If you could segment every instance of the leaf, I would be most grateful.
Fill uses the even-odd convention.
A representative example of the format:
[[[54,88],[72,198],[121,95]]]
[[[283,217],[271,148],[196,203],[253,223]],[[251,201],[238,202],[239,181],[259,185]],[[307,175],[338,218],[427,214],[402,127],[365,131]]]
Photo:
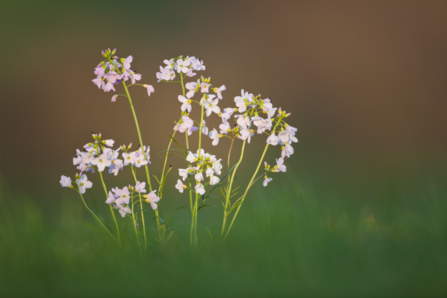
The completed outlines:
[[[238,163],[236,163],[220,180],[221,181],[223,181],[228,174],[235,168]],[[213,187],[209,192],[208,194],[209,194],[216,188],[224,184],[225,183],[219,183]]]
[[[207,229],[208,235],[209,235],[213,245],[214,245],[214,241],[211,233],[209,229],[205,227],[206,231]]]
[[[158,178],[154,175],[153,176],[156,180],[158,183],[159,185],[160,183],[160,182]]]
[[[177,144],[184,154],[186,158],[187,154],[186,152],[182,147],[175,139],[176,138],[174,138],[171,136],[170,136],[173,141]]]
[[[228,215],[238,206],[243,202],[241,201],[240,201],[237,203],[229,210]]]
[[[220,190],[224,197],[225,199],[226,196],[223,190],[222,189],[221,187]]]
[[[174,210],[176,211],[180,209],[190,207],[188,206],[182,206],[176,209]]]
[[[198,208],[198,210],[202,209],[202,208],[207,206],[211,206],[215,208],[216,208],[214,205],[206,204],[202,205]]]
[[[183,151],[179,149],[166,149],[164,150],[163,150],[157,153],[158,154],[162,153],[162,152],[174,150],[175,151]]]
[[[173,155],[178,156],[184,159],[187,159],[185,157],[178,154],[165,154],[159,157],[161,158],[168,155]]]
[[[170,235],[169,233],[167,240],[166,238],[166,243],[169,241],[172,236],[174,232],[174,230],[171,230]]]

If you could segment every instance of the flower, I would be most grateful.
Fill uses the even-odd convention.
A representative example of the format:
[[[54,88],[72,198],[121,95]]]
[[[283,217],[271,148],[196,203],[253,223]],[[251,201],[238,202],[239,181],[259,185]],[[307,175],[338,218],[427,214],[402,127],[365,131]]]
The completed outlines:
[[[269,144],[275,146],[277,145],[279,140],[277,136],[273,133],[267,138],[267,144]]]
[[[144,84],[143,87],[147,89],[148,95],[149,96],[152,94],[150,93],[154,93],[154,87],[151,85]]]
[[[136,191],[140,193],[144,193],[146,192],[145,185],[146,187],[146,183],[145,182],[141,182],[137,181],[137,183],[135,187],[135,191]]]
[[[148,162],[145,158],[144,154],[141,154],[143,153],[137,151],[133,156],[134,164],[137,168],[139,168],[144,165],[147,165],[148,163]]]
[[[282,158],[283,158],[287,157],[288,158],[294,153],[294,149],[293,148],[290,144],[287,143],[286,142],[282,148],[282,150],[281,154]]]
[[[250,143],[251,137],[254,133],[252,132],[254,131],[249,128],[245,126],[242,126],[240,130],[240,135],[237,137],[243,140],[247,140],[248,143]]]
[[[123,67],[127,70],[129,70],[131,65],[130,66],[131,62],[132,64],[133,58],[132,56],[128,56],[124,61],[123,63]]]
[[[272,181],[272,178],[267,178],[269,177],[265,176],[265,180],[263,182],[263,186],[266,187],[269,182]]]
[[[70,187],[71,189],[72,185],[71,184],[72,182],[70,177],[67,177],[63,175],[61,177],[60,183],[62,187]]]
[[[123,159],[124,157],[124,166],[126,166],[130,164],[133,165],[134,163],[134,157],[136,153],[135,152],[127,153],[123,152],[125,153],[122,153]]]
[[[245,115],[236,115],[235,118],[238,118],[237,123],[238,125],[243,126],[249,126],[250,124],[250,120],[249,116]]]
[[[198,172],[195,176],[195,180],[201,182],[199,181],[203,181],[204,177],[203,179],[203,174],[202,172]]]
[[[187,73],[189,72],[189,68],[188,67],[190,64],[191,63],[187,60],[179,59],[176,61],[177,67],[176,69],[178,73],[183,72],[183,73]]]
[[[132,213],[129,207],[128,208],[128,204],[124,204],[120,205],[116,205],[118,206],[115,208],[119,209],[119,212],[123,218],[127,215],[125,214],[130,214]]]
[[[109,140],[105,140],[101,141],[104,142],[102,143],[109,147],[112,147],[115,142],[113,139],[107,139]]]
[[[210,100],[210,98],[204,103],[204,107],[206,108],[206,113],[207,117],[210,116],[211,112],[218,114],[220,113],[220,109],[217,105],[219,101],[217,98],[213,100]]]
[[[222,87],[217,88],[213,88],[213,91],[216,92],[217,96],[221,101],[222,99],[223,98],[221,93],[226,90],[226,89],[225,85],[220,86]]]
[[[217,185],[215,184],[219,183],[220,179],[219,177],[215,176],[211,176],[210,181],[210,185]]]
[[[286,172],[286,166],[282,163],[284,163],[284,159],[282,158],[278,158],[280,159],[276,159],[277,164],[276,167],[282,172]]]
[[[117,96],[116,94],[112,96],[111,102],[116,102],[116,100],[118,96],[118,94]]]
[[[125,187],[122,189],[116,188],[111,190],[115,193],[116,202],[114,202],[118,205],[129,204],[130,200],[130,193],[127,187]]]
[[[191,103],[192,102],[190,98],[187,98],[179,94],[178,99],[182,104],[183,102],[181,109],[183,111],[188,110],[189,114],[190,113],[192,108]]]
[[[146,201],[146,202],[150,203],[153,210],[156,210],[158,206],[157,206],[156,202],[157,204],[160,200],[160,198],[155,194],[156,190],[152,190],[148,195],[145,195]]]
[[[186,187],[182,182],[180,179],[178,179],[177,184],[175,186],[176,189],[178,189],[180,193],[183,193],[183,191]]]
[[[114,160],[113,160],[111,165],[109,167],[109,174],[113,173],[116,177],[121,169],[122,170],[124,165],[122,160],[116,159]]]
[[[109,191],[109,193],[106,201],[104,202],[107,204],[111,205],[116,201],[116,197],[115,196],[112,192],[113,191]]]
[[[199,193],[201,195],[205,194],[205,189],[202,183],[201,184],[200,182],[196,184],[195,189],[196,193]]]
[[[92,187],[92,182],[88,181],[87,175],[83,174],[79,180],[77,182],[79,189],[80,193],[83,194],[85,193],[86,189],[88,189]]]
[[[227,122],[229,121],[227,121],[223,122],[223,123],[219,125],[221,135],[222,134],[228,134],[226,133],[231,132],[231,127],[229,123]]]
[[[97,166],[99,172],[105,171],[104,170],[106,166],[108,166],[107,167],[111,165],[111,160],[109,160],[107,155],[103,153],[99,157],[92,160],[91,162],[92,164]]]
[[[200,89],[200,80],[198,80],[197,83],[193,82],[190,82],[185,85],[186,89],[190,90],[189,91],[186,95],[188,98],[192,98],[195,94],[196,91],[197,93]]]
[[[214,146],[218,145],[220,136],[216,129],[212,129],[214,130],[209,133],[209,137],[213,140],[212,145]]]
[[[204,93],[208,93],[209,91],[210,84],[205,82],[201,82],[200,86],[201,88],[201,92]]]

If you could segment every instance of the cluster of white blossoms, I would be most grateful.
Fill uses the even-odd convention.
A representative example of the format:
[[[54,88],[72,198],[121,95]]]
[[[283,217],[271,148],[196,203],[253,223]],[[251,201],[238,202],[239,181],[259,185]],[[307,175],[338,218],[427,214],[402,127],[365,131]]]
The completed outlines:
[[[292,144],[298,141],[294,133],[298,130],[288,124],[283,120],[291,114],[274,107],[270,98],[262,99],[260,95],[256,96],[242,90],[241,95],[234,98],[236,108],[227,108],[217,114],[222,118],[222,123],[219,127],[220,131],[214,129],[209,133],[209,137],[213,140],[212,145],[217,146],[220,138],[229,133],[233,133],[233,138],[236,137],[249,143],[254,135],[256,129],[257,134],[261,134],[265,133],[270,135],[266,141],[269,145],[275,146],[280,144],[282,149],[281,156],[277,161],[277,165],[271,169],[266,170],[265,179],[263,183],[265,187],[272,179],[267,177],[267,172],[285,172],[286,168],[284,164],[285,159],[290,157],[294,152]],[[229,121],[233,114],[236,123],[232,129]],[[242,113],[234,115],[235,112]],[[260,116],[265,114],[265,118]],[[276,132],[279,128],[279,133]]]
[[[209,117],[211,113],[220,114],[221,111],[218,105],[220,99],[222,99],[222,92],[226,90],[225,84],[218,88],[211,88],[210,78],[204,78],[203,76],[195,82],[186,83],[185,87],[189,90],[185,96],[179,94],[178,99],[182,104],[181,108],[182,116],[179,122],[175,124],[174,130],[183,133],[187,132],[189,137],[194,131],[200,130],[198,126],[194,126],[194,122],[189,116],[192,110],[192,103],[195,102],[200,104],[206,111],[206,116]],[[202,125],[202,134],[208,135],[209,132],[204,119]],[[199,92],[203,93],[200,102],[193,100],[194,95]],[[210,90],[215,92],[217,94],[209,94]]]
[[[142,78],[142,75],[137,73],[130,68],[133,60],[133,56],[129,56],[126,58],[120,58],[115,55],[116,49],[112,50],[108,49],[102,52],[102,56],[107,59],[100,62],[95,69],[94,74],[98,77],[92,80],[95,85],[96,85],[105,92],[108,92],[112,90],[115,91],[114,85],[115,85],[123,81],[125,82],[130,79],[133,85]],[[154,93],[154,88],[150,85],[144,85],[147,90],[149,97],[153,91]],[[112,102],[115,102],[118,95],[114,95],[112,98]]]
[[[196,182],[195,188],[195,192],[201,195],[205,194],[205,189],[206,185],[215,185],[220,182],[220,178],[216,175],[221,175],[222,166],[221,163],[221,159],[217,159],[215,155],[210,154],[206,153],[202,148],[195,153],[189,152],[186,158],[186,160],[190,163],[190,167],[183,169],[179,169],[179,174],[184,182],[189,175],[193,175]],[[175,187],[183,194],[183,190],[187,188],[179,178]],[[209,183],[205,183],[204,180],[205,178],[209,178]],[[194,166],[194,162],[196,165]]]
[[[73,163],[80,172],[79,174],[76,174],[76,183],[81,194],[85,194],[85,189],[92,188],[92,182],[88,181],[85,172],[90,172],[94,173],[95,169],[99,172],[103,172],[107,167],[109,174],[117,175],[126,166],[132,168],[139,168],[150,163],[150,147],[144,147],[132,152],[128,151],[132,147],[132,143],[128,146],[123,145],[115,150],[108,148],[113,146],[115,140],[101,140],[101,134],[93,134],[94,142],[88,143],[84,146],[84,151],[77,149],[77,156],[73,158]],[[126,213],[130,212],[128,205],[133,192],[146,193],[145,186],[145,182],[137,182],[135,187],[129,186],[122,189],[114,188],[109,194],[106,203],[119,210],[120,214],[124,217]],[[154,190],[153,191],[147,195],[146,202],[151,203],[152,209],[156,210],[159,199]],[[64,187],[68,187],[72,188],[71,182],[71,178],[62,175],[60,183]],[[122,154],[120,159],[120,150],[123,150]],[[129,195],[129,188],[132,192]]]
[[[156,75],[158,82],[163,81],[170,81],[175,80],[176,74],[185,74],[189,77],[193,77],[197,74],[193,71],[205,71],[205,66],[203,65],[203,61],[195,57],[189,57],[183,58],[183,56],[176,57],[178,58],[167,59],[163,61],[166,66],[160,66],[160,72],[157,72]]]

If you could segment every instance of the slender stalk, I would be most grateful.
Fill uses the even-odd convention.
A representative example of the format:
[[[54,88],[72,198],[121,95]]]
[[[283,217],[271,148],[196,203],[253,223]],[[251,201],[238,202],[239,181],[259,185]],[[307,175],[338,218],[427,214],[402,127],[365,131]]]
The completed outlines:
[[[105,226],[102,222],[88,206],[85,201],[80,191],[77,190],[78,194],[79,193],[84,204],[87,209],[96,219],[107,232],[112,238],[112,239],[118,243],[120,243],[117,240],[110,232]]]
[[[140,254],[140,256],[142,256],[141,251],[141,246],[137,229],[136,224],[137,226],[136,217],[134,211],[134,205],[135,205],[133,201],[133,195],[131,198],[132,207],[131,209],[132,217],[134,224],[134,228],[136,235],[138,245]]]
[[[147,242],[146,235],[145,222],[143,214],[143,207],[141,193],[138,192],[140,205],[142,219],[143,231],[144,238],[145,250],[147,250]],[[132,166],[132,173],[134,177],[135,181],[135,183],[137,183],[136,172],[136,168],[135,170]]]
[[[265,155],[269,146],[269,144],[266,144],[266,146],[259,162],[255,172],[250,181],[245,192],[245,194],[241,201],[241,203],[238,207],[234,216],[233,217],[229,227],[224,238],[224,242],[228,235],[235,220],[242,205],[244,201],[249,188],[251,187],[252,183],[256,176],[261,165]]]
[[[145,153],[144,155],[143,143],[136,114],[133,105],[130,94],[128,90],[128,88],[124,81],[122,81],[126,94],[128,98],[129,102],[132,112],[135,122],[140,144],[142,150],[145,158],[146,161],[147,159]],[[146,172],[149,188],[151,192],[152,190],[150,176],[148,166],[149,165],[145,165]],[[112,59],[109,59],[110,63],[114,65],[116,72],[121,75],[120,71]]]
[[[111,205],[109,205],[112,216],[115,223],[116,229],[117,231],[118,241],[121,247],[120,232],[119,227],[116,219],[115,214]],[[101,180],[106,196],[106,199],[108,196],[107,189],[103,179],[102,172],[99,172]]]
[[[227,189],[226,198],[226,203],[225,201],[226,208],[228,208],[230,204],[230,198],[232,187],[232,183],[233,185],[235,175],[237,170],[239,166],[242,161],[244,153],[246,141],[244,141],[242,146],[240,159],[239,159],[238,163],[235,168],[232,174],[231,173],[231,178],[229,186]],[[227,212],[225,208],[224,214],[224,218],[222,227],[221,236],[223,236],[225,228],[227,216]]]

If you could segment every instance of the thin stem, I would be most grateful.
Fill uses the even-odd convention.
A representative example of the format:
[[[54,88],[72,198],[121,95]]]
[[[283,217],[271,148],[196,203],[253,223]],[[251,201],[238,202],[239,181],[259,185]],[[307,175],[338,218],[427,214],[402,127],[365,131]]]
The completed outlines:
[[[102,222],[95,214],[87,205],[80,191],[78,191],[84,204],[87,209],[96,219],[107,232],[112,238],[112,239],[118,243],[120,243],[117,240],[110,232],[105,226]]]
[[[246,194],[256,176],[261,165],[265,155],[269,146],[269,144],[266,144],[266,146],[259,162],[255,172],[249,183],[245,192],[245,196],[242,198],[241,203],[238,207],[234,216],[233,217],[229,227],[224,238],[224,242],[228,235],[234,222],[243,203],[245,199]]]
[[[117,232],[118,240],[121,247],[120,232],[119,227],[116,219],[115,214],[111,205],[109,205],[111,213],[112,213],[113,220],[114,220]],[[101,180],[106,196],[106,199],[108,196],[107,189],[103,179],[102,172],[99,172]]]
[[[122,83],[129,101],[129,102],[132,112],[135,122],[138,135],[140,143],[141,149],[142,149],[145,160],[147,160],[147,158],[144,152],[144,147],[138,122],[136,114],[133,105],[130,94],[124,81],[123,79]],[[151,192],[152,190],[150,176],[149,172],[148,165],[145,165],[146,172],[149,188]],[[110,61],[114,66],[117,73],[121,75],[121,73],[117,66],[115,64],[112,59],[109,59]]]
[[[143,231],[145,246],[145,250],[147,250],[147,242],[146,235],[145,222],[143,212],[143,207],[141,194],[142,193],[138,192],[140,205],[142,219]],[[132,166],[132,173],[134,177],[135,181],[135,183],[137,183],[136,172],[136,168],[135,170]]]
[[[244,153],[246,141],[244,141],[242,146],[240,159],[239,159],[238,163],[235,168],[232,174],[231,173],[231,178],[229,186],[227,189],[226,198],[226,203],[225,201],[226,208],[224,212],[224,218],[222,227],[221,236],[223,236],[225,228],[226,223],[227,213],[226,209],[230,206],[230,198],[231,194],[232,186],[236,172],[239,166],[242,161]]]
[[[134,228],[136,235],[138,245],[140,254],[140,256],[142,256],[141,249],[141,247],[138,233],[136,225],[137,225],[136,219],[134,211],[134,206],[133,197],[131,201],[132,205],[131,212],[132,213],[132,217],[134,224]]]

